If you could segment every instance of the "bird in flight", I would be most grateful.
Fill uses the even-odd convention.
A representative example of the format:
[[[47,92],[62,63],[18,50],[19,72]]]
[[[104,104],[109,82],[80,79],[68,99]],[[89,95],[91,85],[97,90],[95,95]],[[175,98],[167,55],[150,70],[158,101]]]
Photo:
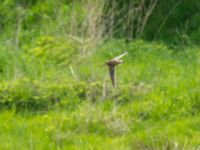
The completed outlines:
[[[116,85],[116,76],[115,69],[116,65],[120,64],[124,61],[120,59],[129,53],[126,52],[122,54],[116,57],[115,57],[112,59],[106,62],[107,66],[108,64],[109,70],[109,71],[113,87],[117,86]]]

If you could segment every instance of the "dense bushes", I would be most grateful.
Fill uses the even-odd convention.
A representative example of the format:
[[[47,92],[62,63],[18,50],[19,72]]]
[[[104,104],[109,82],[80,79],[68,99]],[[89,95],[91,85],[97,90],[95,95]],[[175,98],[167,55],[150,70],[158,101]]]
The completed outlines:
[[[77,107],[85,101],[94,103],[98,103],[108,101],[115,103],[119,106],[127,107],[127,105],[131,105],[133,110],[131,115],[145,119],[153,118],[158,119],[160,118],[165,119],[171,116],[186,116],[195,115],[199,113],[199,104],[198,93],[190,93],[189,90],[187,93],[188,87],[184,87],[184,85],[180,85],[180,89],[175,88],[171,86],[167,87],[164,89],[160,87],[153,87],[150,85],[143,83],[133,85],[131,84],[122,86],[117,89],[106,89],[109,91],[103,91],[106,90],[100,82],[94,82],[88,84],[84,82],[71,82],[67,81],[57,82],[53,82],[33,80],[26,78],[22,78],[14,81],[7,81],[1,82],[0,87],[0,103],[1,109],[8,108],[14,108],[18,111],[36,111],[40,110],[45,111],[51,109],[58,108],[62,108],[66,110],[72,110]],[[195,87],[190,86],[191,89],[197,88]]]
[[[115,99],[118,104],[125,104],[130,102],[134,100],[135,96],[140,96],[146,92],[150,92],[149,91],[147,86],[145,90],[145,85],[142,85],[126,87],[122,87],[116,91],[111,90],[105,95],[103,94],[104,90],[100,82],[95,82],[88,84],[84,82],[72,82],[68,81],[58,82],[50,82],[46,81],[46,82],[36,80],[32,80],[24,77],[20,79],[12,81],[7,81],[1,82],[0,87],[0,102],[2,107],[6,107],[11,108],[15,107],[19,110],[27,109],[28,110],[36,110],[41,109],[45,110],[59,106],[66,108],[70,108],[73,106],[78,106],[81,101],[87,100],[91,100],[91,102],[95,102],[105,100]],[[141,89],[141,86],[143,86],[144,89]],[[104,91],[107,92],[109,91]]]
[[[73,61],[79,53],[79,44],[69,39],[60,38],[56,38],[49,36],[47,37],[40,37],[37,41],[35,47],[30,50],[29,49],[27,50],[30,55],[34,55],[39,58],[39,59],[45,63],[46,62],[51,62],[52,64],[61,66],[64,65],[68,65],[68,64],[73,62]]]
[[[95,102],[114,98],[121,103],[123,103],[127,101],[131,101],[133,95],[130,93],[135,92],[128,89],[125,89],[116,95],[116,93],[111,91],[111,93],[103,96],[103,88],[101,82],[95,82],[88,84],[84,82],[72,82],[68,81],[56,82],[50,82],[46,81],[46,82],[36,80],[32,80],[24,77],[20,79],[12,81],[7,81],[1,82],[0,87],[0,103],[2,108],[17,108],[17,110],[23,110],[25,109],[30,111],[35,110],[41,109],[45,110],[57,107],[57,106],[69,109],[78,106],[81,101],[88,100],[92,102]],[[124,90],[126,91],[124,94]]]

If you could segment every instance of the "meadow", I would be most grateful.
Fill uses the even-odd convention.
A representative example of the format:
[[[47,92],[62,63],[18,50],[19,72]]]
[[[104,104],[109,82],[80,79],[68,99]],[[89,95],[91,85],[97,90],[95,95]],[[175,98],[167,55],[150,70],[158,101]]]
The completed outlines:
[[[104,29],[108,22],[100,20],[102,13],[108,12],[109,17],[113,12],[111,8],[101,11],[104,4],[99,1],[84,1],[80,3],[50,1],[39,2],[34,0],[30,1],[22,1],[4,0],[0,7],[0,30],[1,34],[0,41],[0,149],[5,150],[50,150],[70,149],[77,150],[81,149],[108,150],[193,150],[200,149],[200,103],[199,99],[200,87],[200,49],[198,44],[198,33],[195,27],[191,26],[191,33],[189,34],[189,26],[187,29],[180,27],[176,34],[171,37],[167,38],[168,32],[173,30],[168,23],[161,25],[157,33],[163,31],[156,39],[149,38],[155,30],[151,25],[158,20],[147,23],[141,23],[142,28],[138,27],[138,31],[133,30],[135,35],[123,35],[127,32],[122,30],[122,24],[116,27],[112,25],[109,29]],[[105,61],[128,51],[128,55],[123,58],[124,62],[116,67],[117,81],[117,87],[113,88]],[[163,4],[153,0],[148,6],[147,12],[154,8],[154,4],[158,6],[155,12],[162,11]],[[129,17],[125,26],[129,30],[140,19],[148,19],[145,15],[135,19],[130,26]],[[176,3],[177,8],[172,12],[184,17],[179,11],[187,4]],[[90,5],[92,14],[87,12]],[[157,14],[152,14],[153,18],[157,18]],[[198,20],[198,14],[193,20]],[[188,9],[193,7],[187,5]],[[117,18],[121,16],[113,15]]]
[[[200,58],[198,47],[189,47],[183,50],[173,50],[167,47],[163,44],[146,42],[140,40],[125,44],[124,41],[112,41],[105,43],[97,49],[92,55],[85,58],[81,64],[74,63],[73,67],[59,66],[54,68],[50,62],[43,62],[41,70],[37,70],[39,65],[35,68],[33,62],[41,64],[37,58],[31,58],[35,61],[27,61],[26,66],[20,65],[20,74],[12,73],[16,69],[8,59],[17,59],[21,61],[30,57],[29,54],[14,55],[9,53],[3,56],[7,67],[3,73],[5,74],[1,82],[0,94],[2,111],[0,116],[1,124],[1,149],[110,149],[197,149],[199,146],[199,104],[198,97],[200,80],[198,67]],[[125,45],[129,55],[124,59],[124,63],[117,67],[117,88],[113,89],[110,80],[107,66],[102,66],[106,60],[113,56],[122,52]],[[74,73],[70,72],[72,67]],[[9,58],[5,58],[8,54]]]

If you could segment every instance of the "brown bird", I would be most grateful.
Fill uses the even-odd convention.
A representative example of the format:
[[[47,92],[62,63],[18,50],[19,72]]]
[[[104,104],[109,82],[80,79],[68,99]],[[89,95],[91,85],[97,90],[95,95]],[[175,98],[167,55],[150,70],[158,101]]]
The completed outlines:
[[[113,87],[117,86],[116,85],[116,79],[115,66],[122,63],[124,61],[120,59],[129,53],[126,52],[122,54],[116,57],[115,57],[112,59],[106,62],[107,66],[108,64],[111,79]]]

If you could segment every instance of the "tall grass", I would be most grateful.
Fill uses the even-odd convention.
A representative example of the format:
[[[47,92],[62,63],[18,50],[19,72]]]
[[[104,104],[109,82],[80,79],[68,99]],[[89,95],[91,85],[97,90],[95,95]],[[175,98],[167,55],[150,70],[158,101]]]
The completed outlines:
[[[94,44],[106,39],[112,38],[117,36],[120,37],[124,37],[129,39],[136,38],[134,37],[140,38],[142,35],[149,18],[151,15],[157,3],[157,0],[152,0],[148,3],[143,0],[139,1],[130,1],[128,4],[125,2],[115,0],[111,1],[100,0],[90,1],[91,0],[83,1],[79,2],[74,1],[72,4],[72,10],[70,16],[70,27],[68,33],[73,36],[81,38],[80,41],[89,40]],[[77,10],[77,6],[81,5],[81,9]]]
[[[124,37],[130,39],[137,37],[140,38],[143,34],[146,25],[157,3],[157,0],[152,0],[148,2],[143,0],[139,1],[130,1],[129,3],[121,1],[115,0],[111,1],[101,0],[83,0],[79,1],[73,1],[67,4],[61,1],[60,2],[54,1],[48,2],[44,0],[44,3],[38,2],[32,3],[27,2],[14,4],[16,3],[8,2],[7,8],[11,8],[16,5],[13,12],[10,16],[15,17],[15,20],[9,20],[10,18],[5,23],[14,24],[10,26],[14,32],[9,36],[13,36],[13,40],[15,45],[20,47],[30,39],[32,43],[31,37],[40,36],[46,34],[61,36],[66,36],[67,38],[71,38],[81,43],[82,45],[81,51],[85,51],[87,49],[92,49],[98,43],[110,38],[117,37]]]
[[[168,121],[164,120],[159,120],[155,121],[149,120],[141,120],[141,118],[135,117],[129,114],[133,109],[132,105],[117,107],[110,102],[108,102],[93,104],[83,103],[76,109],[72,111],[63,110],[61,111],[57,110],[43,114],[44,113],[30,114],[30,112],[16,115],[12,111],[8,111],[1,112],[0,117],[1,122],[0,127],[1,134],[0,137],[4,143],[0,145],[0,149],[107,149],[117,149],[121,150],[128,149],[134,150],[159,149],[167,150],[180,149],[198,149],[199,143],[199,115],[192,118],[182,118]]]

